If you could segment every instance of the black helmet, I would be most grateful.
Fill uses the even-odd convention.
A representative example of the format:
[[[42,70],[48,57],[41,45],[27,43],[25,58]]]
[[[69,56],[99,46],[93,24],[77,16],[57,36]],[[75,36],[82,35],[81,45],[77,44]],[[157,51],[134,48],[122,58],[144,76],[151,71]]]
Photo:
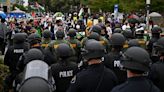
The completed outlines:
[[[124,36],[120,33],[114,33],[111,38],[111,45],[116,46],[123,46],[125,42],[126,41]]]
[[[43,37],[46,38],[51,38],[52,34],[51,31],[47,30],[46,29],[43,33]]]
[[[26,33],[17,33],[15,34],[13,39],[14,43],[22,43],[26,41],[27,35]]]
[[[161,38],[155,43],[154,44],[155,49],[159,52],[162,53],[164,53],[164,37]]]
[[[91,39],[92,40],[88,40],[85,44],[84,49],[82,51],[83,58],[86,60],[100,58],[104,56],[105,52],[104,48],[102,44],[95,40]]]
[[[34,34],[30,34],[28,37],[28,41],[31,45],[36,44],[41,42],[41,37],[37,34],[33,33]]]
[[[90,39],[96,39],[94,40],[99,41],[100,39],[100,35],[98,33],[94,32],[93,32],[87,37]]]
[[[90,30],[90,32],[95,32],[99,34],[101,34],[101,27],[97,25],[96,25],[92,26],[92,28]]]
[[[65,37],[64,31],[57,31],[56,33],[56,37],[62,39]]]
[[[132,33],[131,29],[127,29],[125,30],[124,30],[122,34],[127,38],[132,38],[133,37],[133,33]]]
[[[74,29],[70,29],[68,33],[68,36],[73,37],[77,36],[76,35],[76,30]]]
[[[41,78],[31,78],[29,79],[24,82],[19,90],[19,92],[51,92],[50,86],[48,82]]]
[[[139,41],[136,39],[132,39],[128,41],[128,46],[131,47],[135,47],[133,46],[140,47]]]
[[[152,34],[160,34],[162,31],[163,30],[159,27],[153,27],[151,30]]]
[[[122,29],[120,28],[115,28],[114,31],[114,33],[121,33],[122,31]]]
[[[44,55],[39,49],[33,48],[34,49],[30,49],[25,56],[25,60],[26,64],[31,61],[34,60],[44,60]]]
[[[149,66],[151,62],[151,60],[149,56],[149,54],[145,49],[138,47],[132,47],[128,49],[127,50],[123,55],[122,61],[121,64],[122,64],[124,68],[131,70],[142,71],[140,72],[145,72],[149,70]]]
[[[73,50],[69,45],[65,43],[61,43],[61,45],[60,43],[56,49],[56,53],[58,56],[58,57],[62,58],[66,58],[71,56],[72,54],[73,56]]]

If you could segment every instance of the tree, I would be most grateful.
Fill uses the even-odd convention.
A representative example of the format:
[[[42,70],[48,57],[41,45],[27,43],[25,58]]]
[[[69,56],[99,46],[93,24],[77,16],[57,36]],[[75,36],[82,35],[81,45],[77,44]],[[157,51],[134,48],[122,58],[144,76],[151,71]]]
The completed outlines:
[[[99,9],[102,9],[104,11],[108,11],[113,12],[113,9],[115,4],[119,4],[119,11],[122,12],[122,11],[125,12],[138,11],[142,9],[143,10],[145,10],[146,4],[145,5],[146,1],[147,0],[28,0],[32,2],[33,2],[37,1],[39,4],[44,5],[47,9],[48,10],[55,12],[57,11],[61,11],[66,12],[70,11],[71,6],[79,6],[80,4],[80,3],[84,5],[86,5],[90,7],[92,11],[99,11]],[[151,0],[151,11],[164,12],[164,0]]]

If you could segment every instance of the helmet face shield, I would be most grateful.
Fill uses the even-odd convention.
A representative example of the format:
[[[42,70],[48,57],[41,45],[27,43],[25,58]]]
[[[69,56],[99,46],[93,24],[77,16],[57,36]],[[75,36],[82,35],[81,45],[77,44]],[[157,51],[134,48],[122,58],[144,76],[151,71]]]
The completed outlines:
[[[19,88],[18,89],[19,91],[17,92],[52,92],[54,89],[53,84],[54,86],[54,81],[49,71],[49,66],[44,62],[40,60],[34,60],[30,62],[26,65],[26,67],[24,73],[24,75],[23,80]]]
[[[37,60],[36,60],[29,62],[26,67],[25,79],[24,77],[25,80],[32,77],[40,77],[46,80],[48,80],[48,69],[49,69],[47,64],[45,62]]]

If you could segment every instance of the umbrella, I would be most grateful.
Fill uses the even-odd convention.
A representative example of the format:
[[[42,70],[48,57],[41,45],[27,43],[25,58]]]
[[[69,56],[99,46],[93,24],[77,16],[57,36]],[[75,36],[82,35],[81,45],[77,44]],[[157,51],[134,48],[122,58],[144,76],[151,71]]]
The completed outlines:
[[[148,15],[151,17],[162,17],[162,15],[156,12],[153,12]]]
[[[128,17],[129,18],[139,19],[139,17],[137,15],[133,14]]]
[[[2,11],[0,11],[0,17],[5,18],[6,18],[6,14]]]
[[[63,15],[64,14],[60,12],[56,12],[54,15],[54,17],[62,17]]]

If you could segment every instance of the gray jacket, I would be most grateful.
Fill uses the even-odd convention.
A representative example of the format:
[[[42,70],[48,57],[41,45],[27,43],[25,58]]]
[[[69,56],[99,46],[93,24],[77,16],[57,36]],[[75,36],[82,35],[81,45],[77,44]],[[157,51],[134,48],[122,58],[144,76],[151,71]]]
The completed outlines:
[[[8,30],[7,27],[8,26],[4,23],[0,23],[0,38],[6,39],[6,34]]]

